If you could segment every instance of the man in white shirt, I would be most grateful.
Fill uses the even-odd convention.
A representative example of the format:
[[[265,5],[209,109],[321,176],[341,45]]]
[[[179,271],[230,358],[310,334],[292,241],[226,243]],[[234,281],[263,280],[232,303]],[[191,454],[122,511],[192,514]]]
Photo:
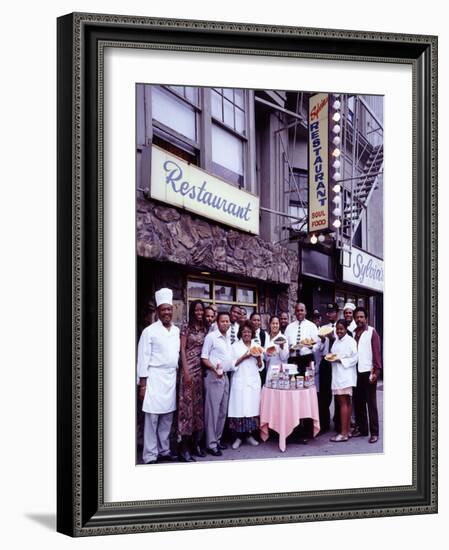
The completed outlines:
[[[347,329],[351,334],[353,337],[357,327],[356,323],[353,317],[354,313],[354,311],[356,308],[355,304],[351,302],[347,302],[344,306],[343,311],[344,318],[347,324]]]
[[[318,350],[320,345],[317,326],[306,318],[307,309],[303,303],[297,303],[295,307],[295,312],[296,320],[288,325],[285,331],[285,336],[287,339],[290,352],[289,362],[296,364],[298,367],[298,373],[304,375],[306,369],[314,359],[313,353]],[[305,338],[314,340],[315,344],[306,346],[300,344]]]
[[[237,336],[240,326],[240,320],[241,314],[239,306],[235,305],[232,305],[229,311],[229,315],[230,321],[229,328],[227,334],[229,340],[231,345],[237,341]]]
[[[229,392],[229,380],[227,372],[233,370],[231,345],[228,335],[230,324],[230,315],[226,312],[219,312],[217,316],[218,331],[208,332],[205,338],[201,354],[202,365],[207,368],[204,381],[205,397],[204,403],[205,411],[204,415],[206,446],[208,452],[214,456],[222,456],[221,450],[227,447],[220,442],[226,420]]]
[[[172,324],[173,308],[172,304],[173,294],[171,290],[166,287],[155,292],[158,320],[144,329],[139,340],[138,349],[137,371],[139,382],[139,398],[143,401],[142,408],[145,414],[143,455],[143,462],[147,464],[154,464],[159,459],[160,461],[171,460],[175,458],[170,452],[169,437],[173,419],[173,413],[176,409],[176,380],[180,349],[180,336],[179,329]]]
[[[306,318],[307,309],[303,303],[298,302],[295,307],[295,314],[296,320],[288,325],[284,334],[287,339],[290,352],[289,362],[297,365],[299,374],[304,375],[307,368],[314,365],[314,352],[318,350],[320,345],[317,326]],[[313,423],[312,419],[304,419],[300,424],[300,428],[296,430],[297,443],[307,443],[307,438],[311,437],[313,433]],[[300,343],[306,338],[313,340],[314,344],[310,345],[304,345]]]
[[[329,322],[323,327],[328,327],[334,330],[329,336],[321,337],[320,351],[322,357],[319,369],[319,391],[318,398],[320,421],[320,433],[324,433],[330,430],[330,406],[332,402],[332,391],[331,387],[332,379],[332,364],[323,357],[330,352],[330,348],[336,337],[336,323],[338,319],[338,304],[334,303],[328,303],[326,307],[326,316]],[[340,433],[338,424],[339,420],[339,413],[334,416],[336,432]]]

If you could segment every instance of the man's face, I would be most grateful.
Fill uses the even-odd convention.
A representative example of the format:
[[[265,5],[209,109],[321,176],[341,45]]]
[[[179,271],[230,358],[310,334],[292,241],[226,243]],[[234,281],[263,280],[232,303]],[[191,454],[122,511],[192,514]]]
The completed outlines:
[[[260,315],[257,314],[252,316],[250,321],[255,331],[257,331],[261,326],[261,320]]]
[[[285,313],[281,313],[279,318],[281,330],[287,327],[289,323],[289,318],[288,314],[284,312]]]
[[[304,305],[300,304],[297,304],[295,308],[295,315],[298,321],[301,321],[305,319],[306,313],[306,309]]]
[[[205,310],[205,319],[207,326],[209,326],[214,322],[215,318],[215,314],[213,310],[208,308],[208,309]]]
[[[246,309],[241,308],[240,311],[240,313],[239,322],[242,323],[247,320],[247,313]]]
[[[225,334],[228,330],[230,326],[230,317],[227,313],[226,315],[221,315],[217,323],[219,330],[222,334]]]
[[[231,323],[233,323],[237,322],[240,318],[240,309],[237,307],[233,307],[230,311],[230,319]]]
[[[329,321],[329,322],[333,323],[336,321],[337,317],[337,311],[331,310],[333,311],[328,311],[326,312],[326,316]]]
[[[357,311],[355,315],[355,321],[358,328],[365,328],[367,321],[365,314],[361,311]]]
[[[173,309],[172,305],[166,304],[161,304],[158,308],[158,316],[164,326],[167,326],[171,324],[173,313]]]
[[[350,309],[345,309],[344,312],[344,318],[349,324],[353,319],[353,311]]]

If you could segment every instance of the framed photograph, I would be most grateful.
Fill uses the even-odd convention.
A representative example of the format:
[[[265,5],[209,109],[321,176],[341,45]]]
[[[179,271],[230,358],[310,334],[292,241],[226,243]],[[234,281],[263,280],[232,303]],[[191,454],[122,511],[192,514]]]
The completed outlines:
[[[58,18],[58,532],[81,536],[429,513],[437,512],[437,118],[437,37],[79,13]]]

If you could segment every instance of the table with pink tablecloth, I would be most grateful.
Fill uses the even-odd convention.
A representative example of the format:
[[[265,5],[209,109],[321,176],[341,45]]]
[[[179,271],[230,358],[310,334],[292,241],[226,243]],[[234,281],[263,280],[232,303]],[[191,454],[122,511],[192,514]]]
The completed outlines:
[[[313,435],[315,436],[320,430],[319,413],[316,387],[312,386],[308,388],[293,390],[280,390],[268,388],[264,386],[261,393],[260,414],[260,434],[263,441],[267,440],[269,436],[269,428],[275,431],[279,434],[279,448],[283,453],[286,449],[286,439],[293,431],[295,427],[299,424],[301,419],[308,418],[313,418]]]

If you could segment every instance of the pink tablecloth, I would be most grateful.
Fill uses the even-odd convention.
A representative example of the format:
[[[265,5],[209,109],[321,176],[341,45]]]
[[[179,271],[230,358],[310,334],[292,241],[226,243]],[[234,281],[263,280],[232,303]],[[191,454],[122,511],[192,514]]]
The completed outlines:
[[[311,385],[311,387],[297,390],[278,390],[265,387],[262,388],[260,410],[260,434],[263,441],[267,440],[269,435],[268,430],[270,428],[279,434],[279,448],[283,453],[286,449],[286,437],[291,434],[302,418],[313,418],[313,424],[314,436],[320,431],[319,414],[316,387]]]

